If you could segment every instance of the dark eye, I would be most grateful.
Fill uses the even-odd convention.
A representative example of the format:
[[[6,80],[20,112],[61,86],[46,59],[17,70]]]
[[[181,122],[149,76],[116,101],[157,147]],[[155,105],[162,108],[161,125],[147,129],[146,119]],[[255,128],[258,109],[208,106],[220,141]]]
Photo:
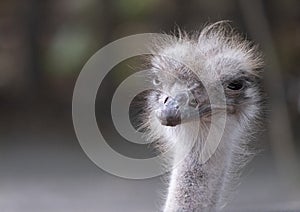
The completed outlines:
[[[227,88],[231,90],[241,90],[244,86],[244,82],[240,80],[239,81],[235,80],[237,81],[233,81],[227,85]]]

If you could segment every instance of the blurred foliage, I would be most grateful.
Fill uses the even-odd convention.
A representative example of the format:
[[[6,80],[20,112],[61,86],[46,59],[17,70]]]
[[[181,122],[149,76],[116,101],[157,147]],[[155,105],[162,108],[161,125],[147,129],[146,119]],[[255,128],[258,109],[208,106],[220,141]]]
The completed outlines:
[[[117,0],[113,1],[114,6],[118,9],[119,14],[127,18],[132,18],[130,19],[138,18],[142,17],[149,13],[159,2],[158,0],[142,0],[144,1],[138,0]]]
[[[62,27],[56,34],[53,39],[49,47],[49,50],[45,56],[46,70],[54,74],[60,74],[58,75],[65,74],[77,73],[81,70],[79,68],[87,59],[87,55],[91,54],[92,50],[93,42],[94,39],[91,32],[83,28],[79,28]]]

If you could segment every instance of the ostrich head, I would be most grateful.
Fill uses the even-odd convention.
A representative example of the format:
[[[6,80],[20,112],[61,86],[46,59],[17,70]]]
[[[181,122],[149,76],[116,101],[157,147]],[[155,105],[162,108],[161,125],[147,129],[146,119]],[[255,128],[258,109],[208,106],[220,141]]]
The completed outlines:
[[[153,76],[153,84],[157,89],[148,95],[148,107],[149,111],[148,126],[151,138],[160,141],[160,147],[175,146],[172,159],[174,165],[170,180],[165,211],[204,211],[204,207],[209,210],[218,207],[228,184],[234,178],[233,173],[242,166],[234,160],[239,161],[241,156],[246,154],[245,144],[247,135],[251,134],[260,113],[260,106],[261,96],[259,87],[260,73],[262,66],[262,59],[255,45],[239,36],[227,23],[222,22],[207,26],[195,36],[181,35],[169,40],[159,41],[153,51],[154,53],[151,59],[151,65]],[[211,122],[212,113],[226,112],[225,130],[222,136],[220,144],[214,155],[204,164],[198,163],[199,154],[211,125],[216,123]],[[218,96],[218,90],[212,88],[221,86],[225,98],[224,105],[213,105],[210,100],[211,96]],[[185,159],[180,158],[184,149],[190,149]],[[175,161],[184,160],[181,164],[175,165]],[[214,91],[208,95],[208,87]]]
[[[151,65],[153,76],[153,83],[157,90],[151,93],[148,97],[148,108],[150,112],[149,121],[150,130],[152,131],[152,136],[156,138],[165,138],[168,140],[168,132],[171,131],[172,138],[176,140],[183,133],[178,129],[183,129],[190,131],[195,125],[195,121],[200,121],[203,127],[209,126],[212,108],[218,110],[226,110],[229,125],[234,128],[238,127],[242,130],[245,129],[255,121],[259,114],[260,110],[261,95],[259,84],[262,64],[261,54],[257,51],[257,47],[250,42],[245,40],[238,34],[225,22],[218,22],[203,29],[198,36],[190,36],[180,34],[179,38],[161,41],[154,50],[154,55],[151,60]],[[211,88],[219,86],[223,85],[223,90],[226,100],[225,108],[210,104],[210,97],[207,92],[207,85]]]

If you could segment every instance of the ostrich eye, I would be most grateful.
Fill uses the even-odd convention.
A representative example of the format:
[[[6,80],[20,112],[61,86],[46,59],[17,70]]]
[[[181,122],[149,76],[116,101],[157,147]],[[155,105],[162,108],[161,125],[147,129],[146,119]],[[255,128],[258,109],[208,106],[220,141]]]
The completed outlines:
[[[193,107],[196,107],[198,104],[197,100],[194,98],[189,101],[189,105]]]
[[[240,81],[234,80],[236,81],[233,81],[227,85],[227,88],[231,90],[241,90],[244,86],[244,82],[239,80]]]
[[[153,84],[156,85],[160,85],[161,83],[161,82],[158,78],[154,78],[153,80]]]

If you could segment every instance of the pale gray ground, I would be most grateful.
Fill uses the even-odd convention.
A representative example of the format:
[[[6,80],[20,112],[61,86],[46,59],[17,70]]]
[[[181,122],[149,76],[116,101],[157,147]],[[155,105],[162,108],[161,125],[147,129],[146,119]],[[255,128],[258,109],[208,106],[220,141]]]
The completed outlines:
[[[160,203],[159,193],[163,186],[159,178],[144,180],[125,180],[107,174],[94,165],[86,156],[81,149],[72,131],[68,133],[56,126],[49,126],[46,132],[34,125],[7,132],[1,134],[0,164],[0,212],[71,212],[128,211],[132,212],[157,211]],[[300,211],[300,178],[297,183],[281,180],[278,176],[270,155],[266,153],[258,157],[248,167],[234,201],[228,206],[227,211]]]

